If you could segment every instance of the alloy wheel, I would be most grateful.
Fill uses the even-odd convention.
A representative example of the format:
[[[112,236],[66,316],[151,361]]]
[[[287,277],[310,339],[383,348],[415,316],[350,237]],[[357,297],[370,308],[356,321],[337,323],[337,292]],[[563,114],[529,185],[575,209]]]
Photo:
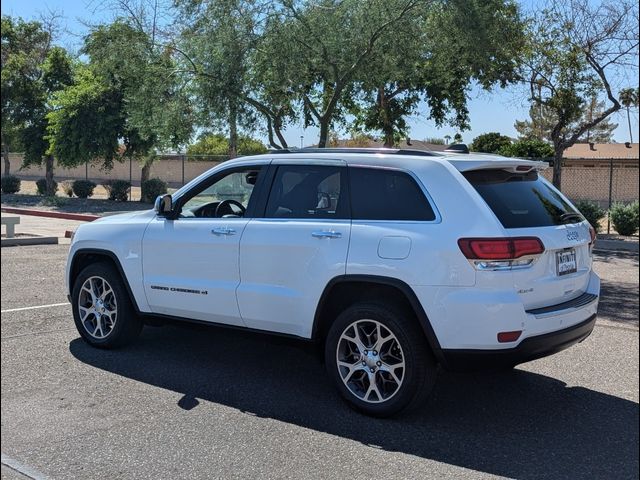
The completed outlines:
[[[78,300],[78,310],[81,322],[88,334],[97,339],[105,339],[113,330],[117,320],[117,303],[114,291],[111,286],[104,278],[97,276],[93,276],[86,279],[81,288]]]
[[[388,400],[396,394],[401,388],[405,373],[405,361],[402,348],[396,336],[383,324],[375,320],[363,319],[351,323],[343,332],[338,342],[336,354],[337,365],[341,379],[350,392],[361,400],[370,403],[380,403]]]

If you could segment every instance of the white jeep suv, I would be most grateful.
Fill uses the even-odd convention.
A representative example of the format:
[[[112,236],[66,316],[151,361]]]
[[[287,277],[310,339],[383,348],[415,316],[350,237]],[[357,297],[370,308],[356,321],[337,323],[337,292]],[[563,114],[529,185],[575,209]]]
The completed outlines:
[[[594,327],[600,287],[599,277],[592,270],[593,229],[568,200],[539,174],[545,163],[477,154],[441,154],[400,150],[302,149],[241,158],[220,164],[172,194],[157,198],[155,210],[106,217],[78,228],[69,251],[66,278],[76,326],[84,339],[94,347],[113,348],[135,339],[146,320],[186,320],[277,333],[324,343],[326,369],[343,397],[360,411],[383,417],[420,404],[433,388],[438,364],[447,369],[506,368],[559,351],[585,339]]]

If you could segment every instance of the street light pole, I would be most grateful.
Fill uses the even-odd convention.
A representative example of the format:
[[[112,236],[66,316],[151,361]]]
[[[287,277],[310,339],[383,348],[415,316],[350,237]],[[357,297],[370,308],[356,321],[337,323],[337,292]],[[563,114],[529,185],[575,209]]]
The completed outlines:
[[[303,147],[303,143],[304,137],[302,134],[300,137],[300,146],[301,150]]]

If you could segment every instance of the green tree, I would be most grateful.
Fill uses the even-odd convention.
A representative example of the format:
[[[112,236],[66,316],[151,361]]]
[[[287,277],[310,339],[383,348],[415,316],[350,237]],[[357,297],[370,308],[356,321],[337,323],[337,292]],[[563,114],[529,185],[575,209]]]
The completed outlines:
[[[530,23],[528,34],[529,44],[523,63],[522,77],[527,79],[531,100],[534,107],[543,106],[552,111],[555,119],[550,135],[554,150],[553,183],[560,188],[562,180],[562,158],[565,150],[580,140],[585,134],[622,107],[611,85],[611,78],[616,75],[617,70],[637,62],[638,44],[638,11],[633,2],[626,0],[605,0],[595,4],[586,0],[550,0],[545,7]],[[584,117],[585,107],[593,97],[605,97],[607,102],[604,109],[589,120]]]
[[[83,51],[89,58],[89,65],[81,67],[77,83],[56,96],[56,110],[50,115],[51,123],[49,134],[53,150],[68,167],[102,158],[103,167],[109,168],[115,159],[121,161],[126,157],[142,160],[141,182],[148,180],[151,165],[158,152],[187,143],[192,131],[192,120],[189,99],[179,75],[173,74],[176,69],[173,50],[158,44],[154,25],[145,30],[147,23],[140,18],[117,18],[113,23],[95,27],[85,40]]]
[[[554,111],[550,108],[542,104],[538,105],[532,105],[529,110],[529,120],[516,120],[514,127],[521,139],[536,139],[540,141],[551,141],[551,133],[557,121]]]
[[[488,153],[499,153],[502,149],[511,145],[511,139],[497,132],[492,132],[480,135],[473,140],[470,146],[470,150],[477,152]]]
[[[188,146],[187,151],[187,155],[203,155],[228,156],[229,148],[229,140],[227,136],[219,133],[207,134],[201,135],[197,142]],[[254,155],[266,153],[268,150],[262,142],[249,136],[243,135],[239,135],[237,141],[237,154],[240,156]]]
[[[197,95],[200,100],[200,124],[207,129],[214,128],[228,131],[229,156],[233,157],[238,154],[241,129],[246,128],[253,131],[262,124],[270,146],[277,149],[288,147],[283,132],[284,128],[296,115],[284,70],[291,61],[282,54],[282,46],[269,41],[269,37],[264,32],[277,7],[278,2],[264,2],[257,0],[220,0],[202,3],[198,0],[177,0],[181,30],[180,41],[173,47],[182,54],[183,70],[193,76]]]
[[[406,117],[414,113],[420,101],[426,101],[430,111],[429,116],[439,126],[447,123],[462,129],[468,128],[467,91],[471,82],[476,82],[487,91],[497,84],[504,86],[517,80],[517,59],[524,45],[523,25],[519,18],[518,7],[511,1],[499,0],[481,1],[425,2],[402,22],[402,28],[386,31],[377,43],[375,54],[366,59],[363,68],[354,76],[358,80],[359,100],[352,111],[356,116],[356,125],[365,130],[381,132],[386,146],[390,147],[408,135]]]
[[[393,30],[399,32],[398,25],[404,26],[426,2],[415,0],[322,0],[315,2],[299,2],[284,0],[278,16],[271,19],[267,26],[266,37],[275,45],[279,45],[279,53],[286,75],[284,85],[302,105],[305,126],[316,125],[320,131],[318,146],[325,147],[333,124],[343,122],[360,74],[371,59],[380,54],[379,45],[382,38]]]
[[[554,110],[541,104],[536,106],[531,106],[529,112],[529,120],[520,121],[516,120],[514,126],[522,139],[536,139],[551,142],[551,135],[554,127],[557,123],[557,115]],[[577,141],[577,143],[586,143],[590,142],[599,143],[608,143],[612,141],[613,134],[618,125],[605,119],[586,131]],[[591,123],[593,119],[601,115],[605,107],[605,103],[597,99],[597,97],[593,97],[585,102],[581,115],[581,121],[587,123]]]
[[[32,90],[33,82],[41,72],[41,67],[50,46],[50,36],[40,22],[26,22],[21,19],[3,15],[1,21],[1,106],[1,134],[2,152],[5,168],[5,175],[10,175],[9,150],[20,148],[20,127],[24,125],[36,103],[36,97]]]
[[[620,91],[619,98],[621,104],[625,107],[627,115],[628,125],[630,138],[630,142],[633,143],[633,135],[631,123],[630,109],[633,107],[638,107],[640,100],[640,88],[633,89],[631,88],[627,88]]]
[[[49,150],[49,144],[46,138],[47,114],[52,108],[51,102],[56,92],[72,82],[72,64],[70,58],[64,49],[52,45],[51,26],[38,22],[26,22],[3,15],[2,20],[2,138],[5,172],[8,173],[8,153],[10,145],[19,143],[24,151],[23,166],[45,163],[47,194],[55,194],[53,176],[54,159]]]
[[[609,143],[612,141],[614,132],[619,125],[610,121],[608,117],[606,117],[589,129],[578,139],[577,143]],[[594,118],[601,116],[605,109],[605,102],[599,100],[594,96],[586,102],[581,121],[588,124],[592,123]]]

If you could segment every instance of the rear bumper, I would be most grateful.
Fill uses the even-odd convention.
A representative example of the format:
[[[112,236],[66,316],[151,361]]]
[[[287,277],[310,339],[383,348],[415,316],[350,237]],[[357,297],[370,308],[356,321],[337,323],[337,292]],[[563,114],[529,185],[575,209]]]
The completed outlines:
[[[516,347],[510,349],[492,350],[460,349],[443,349],[442,354],[444,358],[443,366],[448,370],[459,371],[464,371],[503,368],[512,366],[556,353],[568,348],[584,340],[591,334],[596,322],[596,315],[592,314],[587,320],[565,329],[526,338]]]

